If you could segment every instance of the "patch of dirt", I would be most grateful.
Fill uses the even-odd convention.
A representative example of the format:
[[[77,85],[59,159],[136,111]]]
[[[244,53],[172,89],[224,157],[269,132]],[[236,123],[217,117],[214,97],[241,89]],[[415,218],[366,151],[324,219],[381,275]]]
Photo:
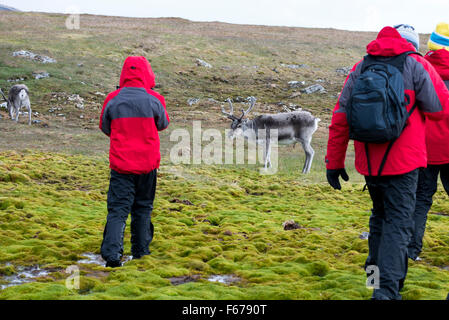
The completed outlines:
[[[175,199],[170,200],[170,203],[179,203],[192,206],[195,205],[190,201],[186,199],[182,200],[181,200],[177,198],[173,198]]]
[[[303,228],[297,223],[293,220],[286,220],[282,225],[285,231],[289,230],[300,229]]]
[[[449,216],[449,213],[441,212],[432,212],[431,214],[442,216]]]
[[[170,281],[172,285],[179,285],[190,282],[193,282],[197,281],[201,279],[201,276],[199,275],[187,275],[189,276],[185,276],[173,277],[169,278]]]

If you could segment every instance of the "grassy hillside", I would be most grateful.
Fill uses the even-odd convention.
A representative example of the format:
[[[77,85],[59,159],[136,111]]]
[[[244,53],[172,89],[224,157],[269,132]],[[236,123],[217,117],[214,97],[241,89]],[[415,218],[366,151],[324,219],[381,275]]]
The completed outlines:
[[[9,285],[13,279],[27,280],[23,273],[39,268],[43,272],[30,282],[0,290],[0,299],[368,299],[372,293],[365,286],[363,266],[367,253],[367,241],[359,237],[368,230],[370,203],[368,193],[362,193],[362,178],[354,171],[352,147],[348,152],[347,166],[351,178],[342,191],[334,191],[325,183],[324,158],[330,115],[345,77],[336,72],[337,68],[352,66],[364,53],[365,46],[376,34],[333,30],[232,25],[221,23],[197,23],[179,19],[136,19],[82,15],[80,30],[66,30],[64,14],[2,13],[0,17],[0,87],[6,92],[17,78],[30,87],[33,112],[40,113],[32,118],[41,122],[30,126],[12,123],[1,108],[0,176],[0,286]],[[97,128],[100,109],[106,93],[115,89],[123,60],[129,55],[145,55],[150,61],[157,76],[157,90],[165,95],[172,122],[169,129],[161,134],[163,158],[153,218],[155,238],[151,246],[152,255],[136,261],[128,261],[123,268],[113,270],[99,265],[82,262],[86,254],[98,254],[106,217],[106,195],[108,184],[108,141]],[[170,133],[177,128],[192,129],[192,120],[201,120],[202,127],[224,129],[229,126],[228,120],[220,114],[220,106],[229,97],[237,100],[250,95],[258,98],[253,114],[283,112],[279,103],[298,105],[323,119],[312,143],[316,154],[310,175],[301,175],[304,153],[298,146],[280,147],[279,173],[273,176],[259,175],[258,165],[244,166],[174,165],[169,161]],[[403,294],[405,299],[444,299],[449,285],[449,245],[447,196],[439,191],[430,215],[422,262],[411,264]],[[65,288],[66,267],[76,264],[81,270],[81,286],[78,291]],[[44,64],[11,55],[20,49],[57,59],[55,64]],[[316,83],[325,87],[326,93],[304,94],[301,89]],[[283,222],[293,220],[300,225],[298,229],[284,231]],[[210,277],[217,275],[229,276],[229,283],[211,282]],[[129,225],[125,237],[125,254],[130,256]],[[51,77],[35,80],[32,73],[47,71]],[[83,99],[84,109],[77,108],[72,95],[78,95]],[[306,81],[305,87],[291,88],[288,81]],[[211,63],[212,69],[197,65],[196,58]],[[188,105],[189,98],[201,99],[197,104]]]

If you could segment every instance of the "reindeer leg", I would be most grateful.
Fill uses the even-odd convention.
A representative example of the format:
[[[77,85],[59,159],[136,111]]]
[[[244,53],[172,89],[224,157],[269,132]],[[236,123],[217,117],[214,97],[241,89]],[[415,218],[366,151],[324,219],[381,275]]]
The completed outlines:
[[[271,161],[270,157],[271,151],[270,140],[266,138],[265,143],[265,170],[267,170],[268,164],[269,163],[270,168],[271,166]]]
[[[14,120],[13,112],[13,108],[10,103],[6,104],[8,105],[8,109],[11,120]]]
[[[19,107],[15,109],[16,112],[15,117],[15,121],[18,122],[19,118],[20,111],[20,107]]]
[[[306,155],[306,158],[304,166],[302,173],[306,174],[309,173],[314,156],[314,151],[310,144],[310,141],[305,141],[307,142],[302,142],[302,145]]]
[[[32,111],[30,106],[28,105],[29,119],[29,123],[27,124],[31,125],[31,121],[32,115],[31,116]]]
[[[269,142],[268,147],[267,156],[268,160],[269,168],[272,168],[271,157],[271,145]]]

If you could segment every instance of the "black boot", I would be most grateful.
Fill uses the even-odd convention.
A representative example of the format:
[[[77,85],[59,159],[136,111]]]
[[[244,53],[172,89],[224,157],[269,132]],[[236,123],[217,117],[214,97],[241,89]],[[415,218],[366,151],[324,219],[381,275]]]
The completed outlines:
[[[123,264],[119,261],[107,261],[106,266],[107,267],[115,268],[117,267],[121,267],[122,265]]]

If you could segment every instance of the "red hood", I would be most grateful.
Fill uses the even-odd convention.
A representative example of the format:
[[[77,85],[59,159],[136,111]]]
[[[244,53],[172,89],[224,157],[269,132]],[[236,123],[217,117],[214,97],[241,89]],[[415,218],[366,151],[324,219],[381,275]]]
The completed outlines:
[[[367,45],[367,53],[372,55],[379,56],[394,56],[410,51],[416,51],[415,47],[401,36],[397,30],[391,27],[384,27],[379,33],[376,40],[373,41]]]
[[[441,50],[434,51],[430,51],[425,55],[425,59],[429,61],[431,63],[443,80],[449,80],[449,51],[448,51],[444,49],[439,49]]]
[[[141,87],[150,90],[155,86],[155,76],[151,68],[150,64],[146,58],[142,56],[129,56],[125,61],[121,72],[120,81],[120,87]]]

